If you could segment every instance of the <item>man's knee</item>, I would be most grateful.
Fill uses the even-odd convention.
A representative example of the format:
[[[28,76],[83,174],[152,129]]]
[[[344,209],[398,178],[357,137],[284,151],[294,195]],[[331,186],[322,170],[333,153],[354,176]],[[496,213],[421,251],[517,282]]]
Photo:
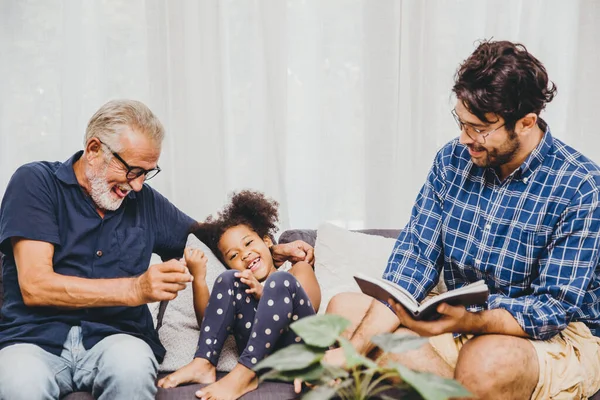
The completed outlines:
[[[66,369],[66,365],[63,366],[49,362],[50,353],[44,356],[45,351],[37,346],[30,344],[15,344],[0,350],[0,400],[37,399],[49,399],[58,398],[60,394],[60,389],[56,379],[57,375],[61,372],[61,368]]]
[[[533,345],[526,339],[503,335],[482,335],[469,340],[460,350],[455,372],[455,378],[478,396],[482,398],[494,398],[500,393],[504,393],[508,390],[515,395],[531,395],[539,378],[539,368],[537,356]]]
[[[125,381],[126,382],[130,379],[155,379],[158,365],[155,357],[151,349],[147,343],[140,339],[133,336],[122,334],[118,334],[109,337],[103,340],[111,341],[110,345],[106,346],[100,356],[99,369],[100,374],[104,371],[112,376],[111,378]]]
[[[357,315],[364,316],[369,308],[373,299],[372,298],[361,293],[349,292],[343,292],[335,295],[330,299],[326,311],[327,314],[352,315]]]

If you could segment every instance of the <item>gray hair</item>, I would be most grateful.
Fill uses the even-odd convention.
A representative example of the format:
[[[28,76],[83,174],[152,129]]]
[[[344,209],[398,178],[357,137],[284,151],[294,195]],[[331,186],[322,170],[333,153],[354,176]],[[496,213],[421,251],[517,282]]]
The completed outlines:
[[[108,145],[116,152],[123,151],[120,147],[119,139],[123,132],[123,129],[128,127],[144,134],[159,146],[161,146],[164,136],[164,128],[159,120],[145,104],[135,100],[119,99],[117,100],[112,100],[102,106],[91,118],[87,126],[84,143],[84,148],[90,139],[96,137]]]

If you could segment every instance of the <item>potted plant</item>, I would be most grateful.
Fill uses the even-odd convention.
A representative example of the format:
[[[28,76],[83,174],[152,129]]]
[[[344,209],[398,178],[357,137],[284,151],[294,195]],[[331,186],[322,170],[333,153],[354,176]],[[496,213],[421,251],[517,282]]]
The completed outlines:
[[[322,400],[334,398],[359,400],[376,398],[391,399],[390,391],[396,390],[395,397],[400,391],[404,398],[422,398],[428,400],[438,400],[473,396],[457,382],[451,379],[446,379],[430,373],[414,371],[398,363],[390,362],[380,366],[381,359],[371,360],[357,353],[351,343],[340,335],[351,323],[342,317],[327,314],[307,317],[291,324],[290,328],[303,339],[304,343],[290,345],[274,353],[255,366],[256,371],[266,369],[270,370],[261,376],[261,380],[280,380],[289,382],[300,379],[311,385],[312,389],[303,395],[304,400]],[[387,353],[399,353],[415,349],[426,343],[428,339],[416,336],[389,333],[378,335],[372,338],[372,343],[383,351],[382,356]],[[346,359],[346,367],[342,368],[330,365],[322,361],[325,352],[335,343],[343,348]]]

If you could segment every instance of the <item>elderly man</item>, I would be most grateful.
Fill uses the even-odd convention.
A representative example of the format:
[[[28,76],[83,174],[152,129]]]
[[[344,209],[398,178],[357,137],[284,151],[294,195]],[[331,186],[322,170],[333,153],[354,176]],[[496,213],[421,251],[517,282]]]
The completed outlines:
[[[162,360],[165,351],[158,338],[146,303],[174,299],[192,278],[181,258],[188,233],[195,222],[144,182],[160,172],[158,164],[164,132],[161,123],[145,105],[137,101],[121,100],[107,103],[91,118],[85,135],[85,148],[64,162],[35,162],[23,166],[15,172],[6,190],[0,210],[0,249],[4,254],[4,281],[5,299],[0,326],[0,399],[57,399],[76,390],[91,391],[96,399],[154,399],[157,364]],[[312,249],[300,243],[273,248],[277,259],[291,255],[312,257]],[[160,255],[165,262],[148,267],[152,252]]]
[[[600,388],[600,269],[600,167],[553,136],[548,125],[538,115],[556,94],[543,65],[521,45],[503,41],[481,43],[475,51],[459,68],[453,90],[458,100],[452,112],[462,134],[441,149],[416,200],[410,220],[398,239],[383,276],[408,290],[417,300],[422,301],[442,276],[450,290],[483,279],[490,288],[490,298],[483,308],[467,310],[463,307],[444,304],[437,307],[442,318],[435,321],[416,321],[397,303],[392,312],[381,303],[361,295],[342,294],[333,300],[328,311],[347,315],[354,323],[348,334],[356,347],[364,352],[369,350],[368,339],[375,333],[394,330],[400,325],[403,332],[431,337],[428,345],[395,358],[416,369],[456,378],[481,399],[514,399],[587,398]],[[327,355],[330,361],[339,360],[340,350],[336,349]]]

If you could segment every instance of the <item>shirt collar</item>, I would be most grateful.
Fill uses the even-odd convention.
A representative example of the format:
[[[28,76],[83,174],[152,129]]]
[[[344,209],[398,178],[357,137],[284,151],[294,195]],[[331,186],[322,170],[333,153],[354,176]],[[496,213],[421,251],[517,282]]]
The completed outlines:
[[[79,185],[73,167],[74,163],[82,157],[83,151],[81,150],[76,153],[67,160],[56,170],[55,174],[58,179],[65,183],[69,185]]]
[[[529,178],[542,163],[551,150],[553,142],[553,138],[550,131],[550,127],[548,125],[544,134],[540,142],[519,168],[515,177],[521,180],[527,181]]]

